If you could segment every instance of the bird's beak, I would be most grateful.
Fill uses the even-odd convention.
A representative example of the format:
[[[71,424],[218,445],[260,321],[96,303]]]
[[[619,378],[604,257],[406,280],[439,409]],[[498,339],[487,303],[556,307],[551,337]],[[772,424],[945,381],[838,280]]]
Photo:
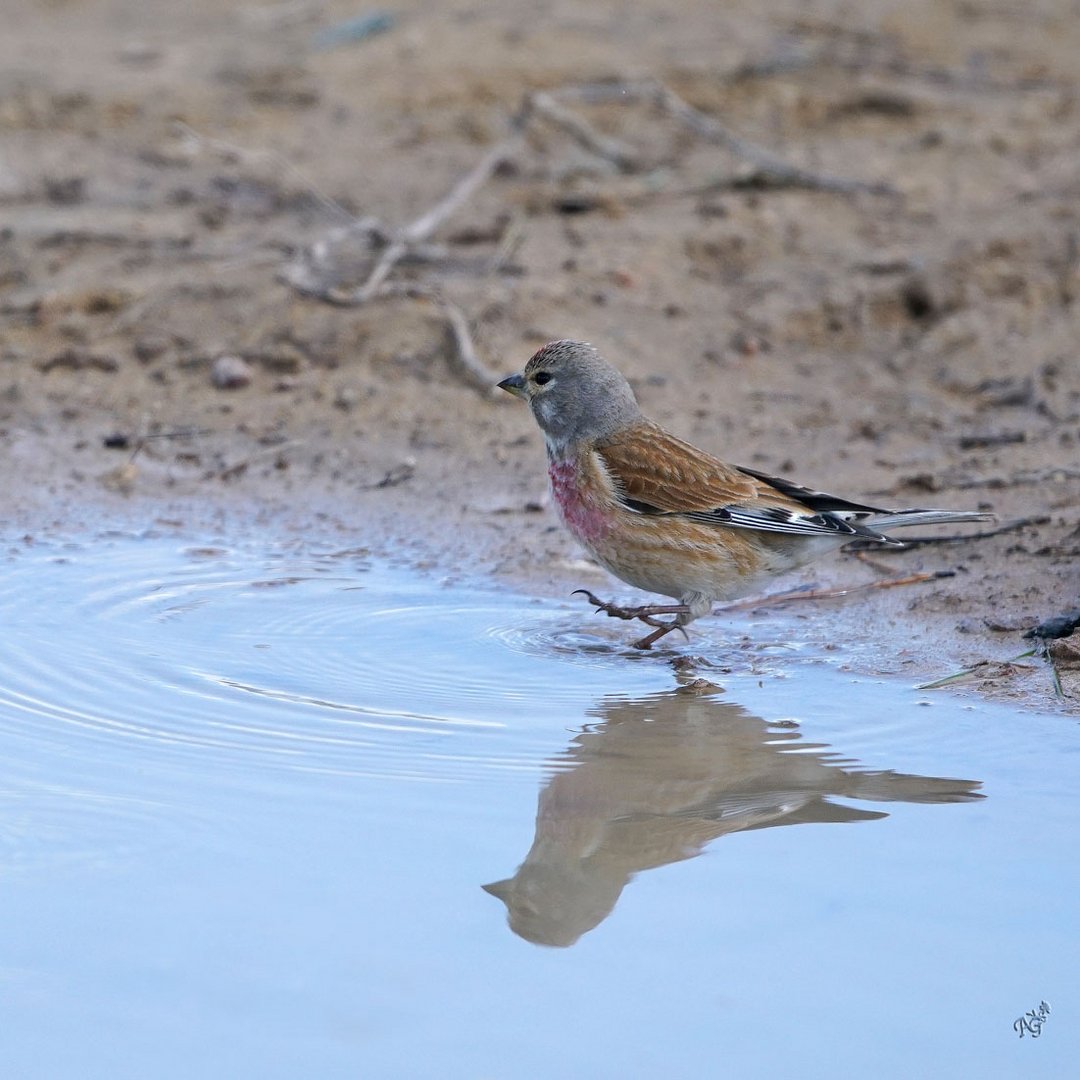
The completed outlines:
[[[498,383],[498,387],[506,391],[516,397],[523,398],[526,396],[525,381],[521,374],[514,374],[504,379]]]

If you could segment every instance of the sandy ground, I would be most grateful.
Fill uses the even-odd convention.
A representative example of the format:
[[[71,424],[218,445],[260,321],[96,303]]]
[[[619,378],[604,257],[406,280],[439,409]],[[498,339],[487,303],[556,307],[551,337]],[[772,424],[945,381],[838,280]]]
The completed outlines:
[[[1071,3],[709,3],[398,3],[370,36],[345,41],[358,8],[343,2],[232,3],[149,0],[25,0],[6,13],[0,44],[0,441],[9,527],[30,530],[116,521],[254,521],[292,532],[332,530],[466,578],[493,577],[519,590],[560,594],[612,586],[584,564],[545,506],[542,440],[519,403],[479,393],[463,375],[439,310],[425,299],[393,298],[345,308],[304,294],[282,277],[357,218],[374,217],[391,233],[428,210],[503,137],[526,92],[615,79],[657,79],[745,140],[805,169],[894,189],[892,195],[770,184],[746,157],[697,137],[648,103],[573,105],[574,115],[635,151],[622,170],[543,119],[533,122],[509,161],[434,233],[430,261],[399,264],[389,280],[436,286],[466,314],[485,363],[505,375],[549,338],[593,341],[631,377],[646,410],[678,433],[729,459],[857,499],[978,509],[1033,523],[992,538],[877,556],[897,573],[950,568],[955,577],[817,604],[804,632],[817,641],[853,636],[881,640],[880,668],[926,677],[1023,652],[1022,629],[1080,604],[1080,64],[1080,22]],[[988,692],[1053,705],[1046,666],[984,666],[976,683]],[[793,580],[856,585],[876,578],[875,567],[840,556]],[[335,286],[362,284],[373,255],[354,240],[331,249]]]

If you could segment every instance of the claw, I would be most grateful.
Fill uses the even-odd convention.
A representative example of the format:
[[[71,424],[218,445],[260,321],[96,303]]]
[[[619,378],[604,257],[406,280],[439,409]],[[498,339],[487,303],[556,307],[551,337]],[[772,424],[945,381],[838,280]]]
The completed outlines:
[[[610,602],[602,601],[590,592],[583,589],[573,591],[572,595],[581,594],[585,596],[588,602],[593,604],[597,613],[603,612],[611,617],[627,620],[640,620],[651,626],[663,626],[652,617],[653,611],[651,607],[644,606],[632,608],[623,607]]]
[[[588,602],[594,605],[597,613],[604,613],[611,617],[627,620],[638,620],[659,631],[649,635],[634,645],[643,648],[650,648],[653,641],[657,640],[672,629],[683,629],[674,622],[659,621],[655,616],[659,614],[679,615],[687,611],[686,606],[681,604],[671,605],[646,605],[630,608],[603,601],[587,590],[578,588],[571,595],[583,594]]]
[[[570,595],[584,595],[587,601],[594,606],[597,613],[605,611],[609,614],[613,614],[615,607],[599,599],[593,594],[587,590],[583,589],[576,589]]]

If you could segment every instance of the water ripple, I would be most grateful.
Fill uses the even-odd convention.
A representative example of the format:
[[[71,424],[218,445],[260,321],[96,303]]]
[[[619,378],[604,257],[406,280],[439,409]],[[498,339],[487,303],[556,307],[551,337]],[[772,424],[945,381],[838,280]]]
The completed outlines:
[[[533,662],[491,666],[492,642],[536,656],[556,645],[567,621],[560,611],[535,611],[529,627],[519,626],[520,601],[505,603],[479,594],[464,601],[399,571],[373,570],[354,553],[299,550],[254,553],[222,546],[184,548],[168,543],[116,539],[80,549],[22,551],[8,560],[0,595],[0,619],[21,622],[0,661],[0,728],[33,736],[41,746],[73,747],[89,758],[155,752],[154,761],[226,765],[233,770],[253,763],[307,772],[449,781],[491,771],[535,777],[547,742],[538,729],[538,708],[583,697],[581,685],[552,685],[549,671]]]

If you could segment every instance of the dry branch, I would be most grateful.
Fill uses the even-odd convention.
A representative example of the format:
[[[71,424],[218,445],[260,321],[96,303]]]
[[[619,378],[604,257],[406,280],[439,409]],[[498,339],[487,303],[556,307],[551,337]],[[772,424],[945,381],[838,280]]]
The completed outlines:
[[[598,132],[583,119],[564,107],[550,93],[536,92],[526,97],[523,111],[526,117],[531,113],[541,116],[570,136],[587,150],[611,162],[624,172],[633,172],[640,169],[643,163],[640,155],[621,141]]]
[[[858,192],[894,196],[898,194],[895,188],[884,182],[869,182],[841,177],[807,169],[784,161],[770,152],[734,134],[712,117],[691,106],[667,87],[657,86],[655,99],[661,108],[707,141],[721,146],[752,164],[762,176],[782,185],[846,194]]]
[[[441,252],[428,242],[437,229],[469,200],[520,148],[527,125],[537,117],[558,128],[584,148],[629,174],[650,168],[643,155],[618,139],[600,133],[563,103],[567,100],[590,104],[602,101],[652,102],[700,137],[752,162],[759,176],[773,183],[841,193],[864,191],[880,194],[895,194],[890,186],[831,176],[792,165],[732,133],[713,118],[691,106],[664,85],[652,80],[638,83],[611,83],[527,94],[511,121],[508,135],[489,149],[432,208],[401,229],[389,234],[375,218],[355,219],[317,242],[282,269],[281,279],[297,290],[336,305],[359,306],[387,297],[422,298],[438,304],[454,340],[458,366],[467,380],[478,389],[490,392],[497,378],[478,357],[465,313],[434,286],[390,281],[392,273],[407,259],[437,258]],[[363,283],[352,289],[341,289],[340,245],[353,240],[358,245],[368,267]],[[341,207],[323,196],[324,201],[341,213]],[[491,265],[496,266],[507,254],[503,250]],[[219,149],[210,139],[202,141]]]
[[[511,157],[520,140],[520,130],[515,130],[512,134],[493,147],[476,163],[438,203],[394,236],[381,253],[363,285],[349,293],[325,296],[334,303],[360,305],[373,300],[394,269],[411,250],[429,238],[441,224],[466,202],[492,175],[499,166]]]
[[[428,300],[438,307],[445,320],[455,346],[455,362],[461,373],[472,386],[479,391],[494,394],[494,387],[500,377],[485,365],[478,355],[465,312],[435,288],[412,283],[388,283],[381,286],[371,299],[407,298]],[[326,298],[333,303],[340,303],[332,294]],[[348,307],[356,302],[346,299],[343,303]]]
[[[388,282],[389,276],[404,259],[430,248],[428,238],[489,179],[498,167],[512,156],[521,138],[522,120],[517,118],[510,135],[490,149],[454,186],[438,203],[387,241],[362,286],[345,292],[330,281],[318,281],[318,268],[320,249],[314,244],[310,255],[283,270],[283,280],[304,292],[336,305],[359,306],[381,298],[405,297],[432,301],[440,308],[454,341],[456,362],[463,375],[477,390],[490,393],[498,377],[479,359],[465,313],[435,288],[408,283]],[[374,240],[380,238],[380,226],[371,218],[353,226],[369,233]]]
[[[874,581],[853,586],[818,589],[799,588],[755,598],[751,598],[715,607],[712,614],[777,605],[796,600],[816,600],[838,598],[857,593],[931,581],[954,576],[954,571],[934,571],[932,572],[918,572],[900,577]]]
[[[705,141],[720,146],[754,166],[760,178],[777,185],[844,194],[863,192],[878,195],[896,196],[899,192],[886,182],[871,182],[828,174],[789,163],[771,152],[735,134],[713,117],[692,106],[667,86],[654,80],[634,82],[617,82],[583,85],[558,91],[559,97],[569,97],[589,104],[651,102]]]

